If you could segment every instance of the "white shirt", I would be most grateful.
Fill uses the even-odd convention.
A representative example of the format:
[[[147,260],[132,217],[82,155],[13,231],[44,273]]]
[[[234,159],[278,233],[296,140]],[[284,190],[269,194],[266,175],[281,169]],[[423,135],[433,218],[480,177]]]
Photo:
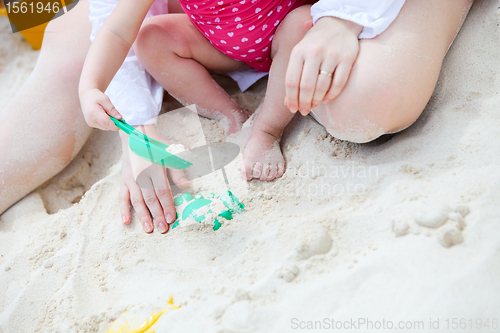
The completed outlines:
[[[335,17],[354,22],[364,27],[358,38],[363,39],[368,39],[373,38],[385,31],[396,18],[405,2],[405,0],[320,0],[312,6],[311,11],[314,24],[321,18],[327,16]]]

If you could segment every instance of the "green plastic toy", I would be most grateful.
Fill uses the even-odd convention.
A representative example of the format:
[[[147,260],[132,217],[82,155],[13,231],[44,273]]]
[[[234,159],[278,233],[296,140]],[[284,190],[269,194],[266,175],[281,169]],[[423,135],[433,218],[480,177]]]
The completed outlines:
[[[119,120],[111,116],[108,117],[114,122],[117,127],[129,135],[129,146],[132,151],[139,156],[151,162],[167,168],[178,169],[186,169],[193,164],[170,153],[166,150],[169,146],[161,142],[151,138],[137,130],[124,121],[123,119]]]
[[[216,197],[214,193],[210,193],[205,199],[201,194],[197,194],[194,198],[190,193],[183,193],[182,195],[174,199],[174,205],[179,206],[187,202],[189,202],[184,209],[181,218],[176,214],[176,220],[172,226],[172,229],[176,228],[181,220],[183,221],[191,217],[196,221],[201,223],[206,217],[200,210],[202,208],[211,204],[212,200]],[[226,208],[226,210],[222,211],[218,216],[228,220],[232,220],[234,214],[238,214],[242,212],[244,208],[244,204],[240,203],[238,198],[233,195],[230,191],[226,191],[218,196],[217,199],[220,199]],[[217,230],[222,226],[217,217],[214,222],[213,230]],[[208,213],[213,213],[210,209]]]
[[[128,124],[123,119],[119,120],[111,116],[109,116],[118,128],[129,135],[129,145],[131,150],[139,156],[151,162],[167,168],[178,169],[186,169],[191,166],[194,167],[184,171],[190,179],[198,178],[221,168],[227,188],[229,188],[228,180],[224,168],[224,166],[231,162],[240,152],[239,146],[233,143],[212,143],[209,145],[194,148],[180,153],[184,157],[189,158],[193,163],[172,154],[167,151],[168,145],[147,136]],[[176,221],[172,224],[172,229],[176,228],[181,220],[184,221],[191,218],[200,223],[207,218],[200,209],[211,204],[214,198],[221,200],[226,209],[217,215],[227,220],[232,220],[233,214],[242,212],[244,208],[244,204],[240,203],[239,199],[228,190],[217,196],[212,192],[205,199],[200,193],[194,197],[188,193],[184,193],[173,200],[176,207],[186,202],[189,202],[184,209],[180,217],[176,213]],[[213,230],[218,230],[222,225],[217,217],[214,222]],[[212,213],[211,209],[207,212]],[[213,158],[214,162],[210,162]]]

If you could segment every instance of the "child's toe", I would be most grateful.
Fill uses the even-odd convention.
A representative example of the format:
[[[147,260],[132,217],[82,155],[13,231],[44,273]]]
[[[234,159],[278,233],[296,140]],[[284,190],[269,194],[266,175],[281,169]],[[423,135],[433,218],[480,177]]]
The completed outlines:
[[[263,167],[261,163],[260,162],[256,162],[253,167],[253,175],[252,173],[253,178],[260,179],[262,173]]]
[[[248,181],[252,179],[253,177],[253,165],[244,161],[243,162],[241,173],[242,177],[243,178]]]
[[[278,178],[282,177],[284,173],[285,167],[283,163],[279,163],[277,169],[276,178]]]
[[[263,165],[262,174],[261,172],[260,180],[265,181],[267,181],[271,170],[271,163],[267,162],[267,163]]]
[[[271,169],[268,175],[267,180],[267,181],[271,181],[275,179],[276,177],[277,179],[277,165],[273,165],[272,164]]]

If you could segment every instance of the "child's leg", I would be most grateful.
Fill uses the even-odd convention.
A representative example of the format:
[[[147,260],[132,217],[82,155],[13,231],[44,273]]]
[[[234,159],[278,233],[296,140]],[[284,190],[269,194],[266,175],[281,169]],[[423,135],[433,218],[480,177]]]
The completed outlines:
[[[147,20],[142,27],[135,44],[135,51],[141,62],[152,76],[173,96],[185,105],[196,104],[201,115],[211,118],[220,119],[225,116],[229,121],[228,134],[236,132],[248,118],[248,113],[243,109],[213,80],[208,71],[215,71],[226,72],[249,68],[245,63],[232,59],[216,49],[196,28],[185,14],[169,14],[153,17]]]
[[[169,14],[180,13],[184,13],[183,9],[180,4],[178,0],[168,0],[168,12]]]
[[[304,25],[306,21],[311,19],[310,12],[310,6],[302,6],[287,15],[275,33],[272,46],[272,53],[273,61],[270,72],[268,86],[262,107],[254,122],[251,135],[244,152],[244,165],[243,176],[248,180],[255,178],[271,181],[282,176],[285,169],[285,162],[279,146],[283,130],[294,115],[284,104],[285,92],[285,77],[289,59],[292,49],[303,37],[307,31]]]

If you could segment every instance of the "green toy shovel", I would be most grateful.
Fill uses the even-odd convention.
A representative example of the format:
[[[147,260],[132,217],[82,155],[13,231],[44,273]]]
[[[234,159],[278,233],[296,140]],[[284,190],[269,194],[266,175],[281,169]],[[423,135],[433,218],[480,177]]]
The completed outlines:
[[[117,127],[129,135],[129,146],[132,151],[139,156],[151,162],[166,168],[177,169],[186,169],[193,164],[170,153],[166,150],[169,146],[161,142],[151,138],[137,130],[124,121],[123,119],[119,120],[111,116],[108,117],[114,122]]]

